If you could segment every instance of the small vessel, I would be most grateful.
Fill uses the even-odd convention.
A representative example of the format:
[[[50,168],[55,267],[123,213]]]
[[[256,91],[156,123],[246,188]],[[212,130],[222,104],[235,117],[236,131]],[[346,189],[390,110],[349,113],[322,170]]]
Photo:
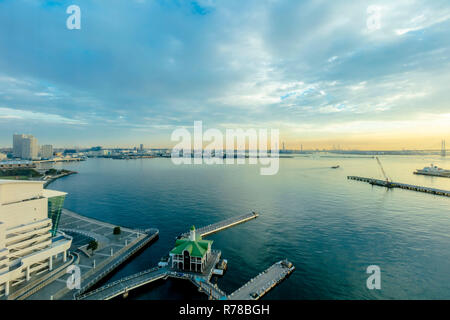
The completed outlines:
[[[425,175],[433,176],[446,177],[450,177],[450,170],[446,170],[438,167],[432,164],[431,165],[430,167],[425,167],[422,169],[417,169],[414,173],[414,174]]]
[[[338,165],[334,166],[330,167],[333,169],[337,169],[341,167]]]

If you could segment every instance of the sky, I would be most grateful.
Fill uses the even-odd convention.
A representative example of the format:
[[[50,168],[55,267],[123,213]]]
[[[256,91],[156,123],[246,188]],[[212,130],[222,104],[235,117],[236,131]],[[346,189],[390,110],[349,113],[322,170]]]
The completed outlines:
[[[169,139],[173,130],[181,127],[192,128],[194,121],[202,121],[205,128],[278,129],[287,149],[330,148],[334,145],[346,149],[439,149],[443,138],[450,142],[450,2],[446,0],[375,0],[369,1],[207,0],[190,1],[174,0],[94,0],[74,1],[0,0],[0,147],[11,147],[13,133],[27,133],[36,136],[40,144],[52,144],[57,147],[83,147],[99,145],[110,147],[137,146],[142,143],[147,147],[170,147],[176,144]],[[74,4],[81,9],[81,29],[68,29],[66,8]]]

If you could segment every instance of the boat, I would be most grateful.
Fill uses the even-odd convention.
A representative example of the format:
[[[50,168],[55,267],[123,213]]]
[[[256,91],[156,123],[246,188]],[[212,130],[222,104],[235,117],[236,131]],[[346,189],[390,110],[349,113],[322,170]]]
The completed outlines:
[[[414,173],[414,174],[423,175],[434,176],[445,177],[449,177],[450,179],[450,170],[446,170],[438,167],[432,164],[428,167],[424,167],[423,169],[417,169]]]
[[[330,167],[333,169],[337,169],[341,167],[338,165],[334,166]]]

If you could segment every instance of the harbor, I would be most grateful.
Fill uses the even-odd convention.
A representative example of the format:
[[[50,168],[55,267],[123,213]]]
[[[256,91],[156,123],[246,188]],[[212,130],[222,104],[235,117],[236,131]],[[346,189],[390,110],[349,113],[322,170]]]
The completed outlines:
[[[323,273],[323,268],[330,267],[329,261],[338,261],[340,265],[359,271],[357,263],[343,258],[353,254],[361,255],[366,249],[361,240],[367,243],[382,240],[385,244],[378,257],[382,257],[393,263],[399,259],[415,265],[414,271],[420,274],[428,271],[428,256],[446,268],[449,256],[435,250],[422,255],[418,250],[414,256],[409,248],[421,248],[420,243],[414,236],[420,229],[422,240],[432,243],[435,248],[446,241],[447,219],[447,197],[392,189],[386,192],[381,188],[370,189],[369,179],[365,183],[347,180],[347,176],[356,176],[362,179],[379,178],[370,180],[385,188],[387,184],[373,160],[363,159],[303,159],[281,162],[287,168],[279,174],[284,182],[279,189],[266,185],[257,178],[242,182],[241,177],[251,170],[244,167],[236,171],[212,169],[213,179],[199,175],[196,170],[185,169],[182,176],[164,171],[168,166],[162,159],[129,163],[107,159],[91,159],[60,168],[75,170],[80,174],[56,180],[48,188],[68,192],[64,206],[69,209],[63,211],[59,227],[69,236],[73,236],[73,261],[71,254],[67,255],[69,265],[79,265],[82,275],[95,266],[99,274],[106,270],[100,263],[110,252],[100,246],[95,251],[81,249],[93,239],[100,243],[105,240],[99,236],[113,237],[114,226],[120,226],[124,237],[127,225],[130,229],[153,227],[159,228],[159,239],[139,255],[135,254],[116,268],[111,264],[113,270],[88,288],[84,288],[76,298],[97,299],[97,294],[85,297],[106,285],[110,286],[111,297],[105,290],[105,299],[141,299],[145,300],[234,299],[246,283],[253,284],[259,280],[249,281],[285,257],[295,265],[296,270],[279,286],[275,277],[263,281],[264,285],[249,289],[247,293],[258,297],[258,292],[275,285],[263,298],[276,299],[365,298],[367,293],[358,281],[345,280],[346,286],[355,288],[352,294],[328,281],[326,286],[316,281]],[[156,268],[179,236],[188,237],[190,222],[198,224],[197,235],[203,235],[252,215],[252,208],[258,218],[204,237],[214,241],[213,249],[221,250],[220,260],[228,260],[228,269],[223,271],[213,266],[213,277],[186,277],[194,273],[168,266]],[[396,175],[392,181],[450,191],[448,179],[412,175],[414,170],[430,162],[449,169],[449,162],[434,158],[425,163],[421,157],[407,163],[402,157],[386,157],[381,160],[387,172]],[[38,290],[25,299],[74,299],[75,289],[62,295],[57,292],[66,287],[69,276],[66,272],[67,266],[60,269],[60,256],[53,259],[53,270],[60,275],[52,283],[39,285]],[[389,291],[387,287],[380,293],[382,297],[408,298],[403,292]],[[225,182],[226,188],[213,189],[210,181],[221,181],[229,175],[234,179]],[[104,221],[113,222],[103,231],[100,223],[90,229],[89,216],[98,222]],[[435,281],[445,276],[442,269],[432,271],[429,277]],[[189,191],[182,200],[173,203],[174,191],[178,192]],[[344,278],[348,273],[333,267],[332,273]],[[171,271],[167,276],[157,272],[140,273],[151,269]],[[15,299],[17,286],[11,286],[10,299]],[[424,294],[411,288],[413,297],[421,298]],[[126,177],[148,177],[137,183],[132,179],[122,179]],[[437,294],[446,295],[446,287],[442,283]],[[206,195],[202,201],[196,200],[198,190]],[[381,230],[382,234],[368,232],[369,226]],[[115,281],[128,277],[128,281],[116,286]],[[82,280],[82,288],[96,276]],[[335,248],[336,240],[349,246]],[[71,218],[70,212],[77,212],[80,220]],[[156,184],[162,177],[167,177],[165,184]],[[403,278],[393,280],[399,287]],[[329,169],[334,165],[340,164],[339,170]],[[317,199],[319,190],[326,197]],[[79,229],[78,234],[71,233],[69,229]],[[33,273],[29,285],[34,287]],[[334,224],[337,228],[324,228]],[[114,255],[119,247],[113,247]],[[327,291],[329,286],[334,292]]]
[[[357,176],[348,176],[347,179],[364,182],[374,185],[389,188],[397,188],[419,192],[442,196],[450,197],[450,191],[446,190],[439,189],[426,187],[394,182],[377,179],[361,177]]]

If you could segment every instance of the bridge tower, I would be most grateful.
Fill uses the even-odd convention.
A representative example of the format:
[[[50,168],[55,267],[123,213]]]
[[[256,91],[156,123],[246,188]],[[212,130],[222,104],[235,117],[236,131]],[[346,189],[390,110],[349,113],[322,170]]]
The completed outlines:
[[[444,157],[446,156],[446,149],[445,140],[442,140],[442,143],[441,156]]]

